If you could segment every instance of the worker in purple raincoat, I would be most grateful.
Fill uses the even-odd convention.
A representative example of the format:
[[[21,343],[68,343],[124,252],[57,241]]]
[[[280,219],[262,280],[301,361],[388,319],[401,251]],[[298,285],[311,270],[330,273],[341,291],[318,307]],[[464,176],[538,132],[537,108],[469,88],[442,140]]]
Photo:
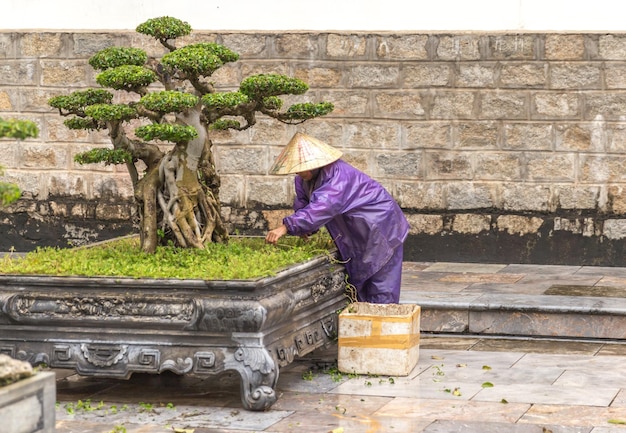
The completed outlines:
[[[285,218],[281,226],[270,231],[265,238],[267,242],[274,243],[285,234],[305,236],[315,232],[325,226],[334,240],[347,271],[351,284],[356,287],[358,301],[376,303],[399,303],[404,242],[408,233],[409,226],[399,206],[391,196],[379,183],[342,160],[340,151],[314,138],[301,133],[296,133],[270,171],[278,174],[297,173],[295,180],[296,199],[294,205],[295,213]]]

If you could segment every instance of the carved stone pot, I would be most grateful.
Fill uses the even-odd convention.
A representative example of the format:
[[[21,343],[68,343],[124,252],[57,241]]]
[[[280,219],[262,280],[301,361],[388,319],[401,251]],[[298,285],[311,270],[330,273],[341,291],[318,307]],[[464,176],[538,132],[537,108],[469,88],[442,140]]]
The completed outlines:
[[[128,378],[135,372],[158,373],[169,370],[179,374],[216,375],[228,370],[237,371],[241,377],[241,397],[243,406],[250,410],[266,410],[278,399],[275,390],[280,368],[292,362],[296,356],[302,356],[336,339],[339,310],[346,305],[344,267],[324,255],[262,279],[225,281],[24,276],[0,276],[0,352],[35,365],[44,363],[53,368],[69,368],[84,376]]]

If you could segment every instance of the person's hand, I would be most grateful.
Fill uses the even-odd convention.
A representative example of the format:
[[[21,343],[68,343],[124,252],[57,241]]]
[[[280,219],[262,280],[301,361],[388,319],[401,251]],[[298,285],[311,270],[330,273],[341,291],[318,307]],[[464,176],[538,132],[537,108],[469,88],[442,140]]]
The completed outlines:
[[[266,236],[265,240],[267,243],[276,244],[276,243],[280,238],[286,234],[287,234],[287,228],[284,224],[279,227],[268,232]]]

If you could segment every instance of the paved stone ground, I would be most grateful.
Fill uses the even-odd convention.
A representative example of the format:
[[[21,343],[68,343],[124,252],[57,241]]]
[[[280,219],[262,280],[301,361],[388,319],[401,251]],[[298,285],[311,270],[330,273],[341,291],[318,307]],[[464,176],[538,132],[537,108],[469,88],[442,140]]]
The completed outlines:
[[[240,403],[238,378],[229,375],[203,380],[167,375],[155,376],[137,375],[128,381],[82,378],[68,371],[57,371],[57,433],[126,433],[193,431],[199,433],[301,432],[306,433],[342,432],[347,433],[399,432],[450,433],[520,432],[557,433],[584,432],[605,433],[626,431],[626,345],[618,342],[589,342],[516,339],[512,340],[431,336],[423,339],[419,363],[408,377],[342,376],[335,368],[336,347],[314,353],[284,369],[278,382],[279,400],[266,412],[251,412],[243,410]]]
[[[490,304],[498,294],[501,308],[509,308],[511,315],[507,325],[526,323],[524,309],[528,300],[534,305],[573,314],[578,320],[550,323],[562,316],[532,316],[533,330],[549,329],[545,336],[505,335],[484,332],[474,335],[458,333],[422,333],[419,363],[407,377],[351,376],[336,371],[337,346],[318,350],[282,369],[277,388],[280,398],[267,412],[249,412],[241,408],[238,377],[228,374],[203,380],[166,374],[158,376],[136,375],[127,381],[81,377],[71,371],[57,370],[57,433],[218,433],[287,432],[310,433],[387,433],[391,432],[458,433],[611,433],[626,432],[626,338],[565,338],[566,326],[585,326],[594,331],[626,333],[626,329],[620,320],[594,322],[597,309],[620,317],[626,291],[626,268],[601,268],[560,266],[408,263],[405,267],[403,302],[416,301],[453,305]],[[510,309],[506,302],[523,304],[521,310]],[[595,311],[578,308],[587,302],[595,306]],[[579,293],[562,294],[576,285]]]

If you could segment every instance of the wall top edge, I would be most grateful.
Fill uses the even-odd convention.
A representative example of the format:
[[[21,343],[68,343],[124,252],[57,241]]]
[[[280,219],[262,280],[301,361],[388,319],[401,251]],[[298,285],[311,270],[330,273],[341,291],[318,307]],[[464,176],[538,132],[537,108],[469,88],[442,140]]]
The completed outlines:
[[[370,30],[312,29],[308,30],[294,29],[269,30],[265,29],[251,29],[247,30],[235,29],[193,29],[193,33],[200,33],[261,34],[276,35],[280,33],[285,34],[370,34],[393,35],[422,34],[444,35],[446,34],[481,35],[501,35],[556,34],[560,35],[567,34],[587,34],[591,35],[618,34],[626,34],[626,30],[521,30],[517,29],[503,30],[464,30],[460,29],[438,30]],[[135,29],[93,29],[41,28],[22,28],[20,29],[0,29],[0,34],[15,33],[83,33],[87,34],[102,33],[136,33]]]

